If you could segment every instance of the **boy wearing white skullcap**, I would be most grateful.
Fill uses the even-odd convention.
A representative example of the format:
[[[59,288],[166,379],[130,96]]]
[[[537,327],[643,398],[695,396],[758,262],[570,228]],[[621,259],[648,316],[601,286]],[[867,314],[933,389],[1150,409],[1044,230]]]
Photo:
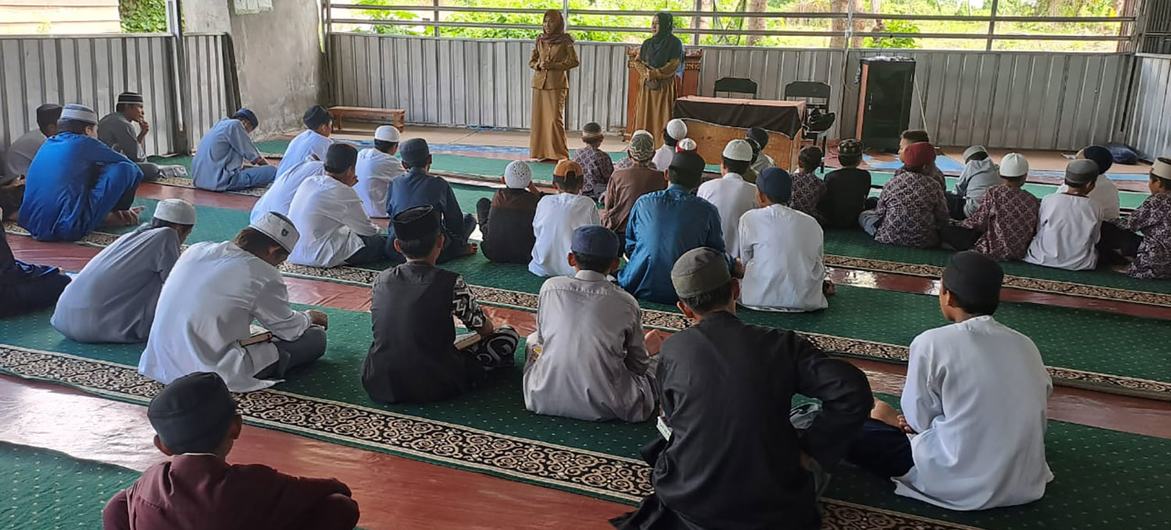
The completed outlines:
[[[998,261],[1023,259],[1036,233],[1039,219],[1040,200],[1023,188],[1029,169],[1027,158],[1017,153],[1009,153],[1003,158],[998,171],[1001,184],[986,190],[977,208],[961,222],[943,228],[940,233],[944,243],[956,250],[973,249]]]
[[[747,140],[735,139],[728,143],[722,153],[721,178],[707,181],[698,188],[697,196],[715,205],[719,213],[727,252],[734,257],[740,256],[737,238],[740,218],[743,214],[756,207],[756,197],[757,189],[755,185],[745,181],[744,174],[749,169],[753,156],[753,149]]]
[[[664,137],[664,145],[657,150],[652,161],[656,168],[662,171],[666,171],[670,164],[675,152],[677,151],[678,143],[687,138],[688,128],[685,122],[680,119],[672,119],[666,125]]]
[[[383,125],[376,129],[374,137],[374,147],[362,149],[358,154],[358,160],[356,168],[358,184],[354,187],[362,201],[365,212],[370,218],[387,218],[386,197],[392,180],[406,173],[401,161],[396,157],[400,140],[400,131],[391,125]]]
[[[86,343],[133,343],[145,341],[149,333],[162,287],[179,257],[181,246],[191,232],[196,219],[195,207],[181,199],[167,199],[158,203],[150,223],[122,236],[87,263],[61,295],[51,320],[53,327],[70,340]]]
[[[1117,254],[1134,259],[1125,272],[1132,277],[1143,279],[1171,279],[1171,158],[1159,157],[1153,164],[1149,177],[1149,189],[1151,194],[1128,218],[1102,223],[1102,240],[1099,250],[1112,258]]]
[[[162,290],[148,340],[138,366],[139,374],[165,384],[192,372],[215,372],[223,378],[229,389],[235,392],[245,392],[267,388],[295,368],[312,362],[325,353],[327,316],[317,310],[295,311],[290,307],[287,288],[278,267],[285,261],[300,237],[293,223],[284,215],[269,213],[241,231],[233,241],[197,243],[188,248],[176,263]],[[258,321],[264,330],[254,330],[250,324]]]
[[[476,204],[477,221],[483,235],[481,246],[484,256],[493,262],[504,263],[528,264],[535,241],[532,226],[538,203],[543,195],[532,185],[532,172],[527,162],[516,160],[509,163],[502,178],[505,188],[497,190],[491,200],[482,197]]]

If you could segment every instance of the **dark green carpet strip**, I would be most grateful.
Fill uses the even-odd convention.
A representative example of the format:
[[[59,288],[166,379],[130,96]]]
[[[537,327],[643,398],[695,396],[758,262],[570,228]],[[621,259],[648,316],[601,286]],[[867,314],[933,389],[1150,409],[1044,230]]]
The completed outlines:
[[[17,529],[94,529],[102,527],[101,512],[109,498],[138,478],[139,472],[117,466],[79,459],[54,451],[0,442],[0,491],[4,492],[0,497],[0,528]]]

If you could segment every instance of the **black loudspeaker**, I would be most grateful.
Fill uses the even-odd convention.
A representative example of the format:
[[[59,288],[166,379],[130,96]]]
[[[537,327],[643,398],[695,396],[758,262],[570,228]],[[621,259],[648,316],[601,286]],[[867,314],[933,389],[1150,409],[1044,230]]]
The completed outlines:
[[[859,80],[860,91],[856,130],[856,136],[868,148],[892,152],[897,151],[901,133],[909,127],[914,81],[915,63],[913,59],[898,57],[873,57],[862,59]]]

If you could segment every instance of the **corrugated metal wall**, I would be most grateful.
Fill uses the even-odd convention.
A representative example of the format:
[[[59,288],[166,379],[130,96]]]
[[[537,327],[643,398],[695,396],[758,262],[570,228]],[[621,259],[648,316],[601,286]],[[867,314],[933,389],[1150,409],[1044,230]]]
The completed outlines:
[[[1034,149],[1074,149],[1090,143],[1116,140],[1132,58],[1124,54],[1044,53],[943,51],[906,51],[918,61],[912,127],[926,127],[941,145],[972,145]],[[527,65],[532,43],[514,40],[463,40],[337,33],[330,36],[336,104],[404,108],[409,122],[455,126],[523,128],[529,127],[531,72]],[[786,83],[803,79],[826,82],[832,86],[831,110],[839,113],[839,126],[849,134],[856,122],[859,58],[890,51],[844,51],[824,49],[768,49],[737,47],[706,47],[700,74],[700,94],[712,95],[715,80],[725,76],[748,77],[758,81],[760,98],[781,99]],[[581,66],[572,72],[567,124],[572,131],[591,119],[612,130],[625,126],[625,97],[628,83],[624,57],[625,44],[578,43]]]
[[[6,146],[15,138],[35,127],[35,108],[42,103],[82,103],[95,109],[100,116],[112,112],[117,94],[128,89],[142,93],[146,100],[145,111],[152,128],[145,143],[149,154],[169,154],[175,152],[175,79],[173,64],[172,36],[85,36],[49,38],[31,36],[0,38],[0,126],[0,146]],[[188,35],[186,41],[191,91],[191,128],[196,140],[213,123],[227,114],[234,99],[229,96],[223,50],[225,35]]]
[[[1144,35],[1139,47],[1140,52],[1156,54],[1171,54],[1171,0],[1144,0],[1142,8],[1142,18]]]
[[[1171,95],[1168,90],[1171,85],[1171,56],[1141,55],[1137,57],[1135,81],[1132,90],[1132,110],[1127,133],[1128,143],[1137,149],[1143,158],[1152,159],[1158,156],[1171,156]]]

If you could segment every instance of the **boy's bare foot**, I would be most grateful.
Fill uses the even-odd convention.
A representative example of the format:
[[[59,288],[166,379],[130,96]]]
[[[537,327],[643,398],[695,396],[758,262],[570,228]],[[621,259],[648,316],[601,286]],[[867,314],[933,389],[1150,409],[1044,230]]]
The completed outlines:
[[[120,227],[133,226],[139,224],[140,220],[140,214],[144,211],[144,207],[134,207],[128,210],[120,210],[114,211],[107,215],[105,219],[104,226],[111,227]]]
[[[895,427],[901,428],[899,424],[899,412],[888,404],[876,398],[872,409],[870,417],[874,419]]]
[[[823,282],[823,293],[826,297],[836,295],[836,285],[832,280],[826,279]]]

